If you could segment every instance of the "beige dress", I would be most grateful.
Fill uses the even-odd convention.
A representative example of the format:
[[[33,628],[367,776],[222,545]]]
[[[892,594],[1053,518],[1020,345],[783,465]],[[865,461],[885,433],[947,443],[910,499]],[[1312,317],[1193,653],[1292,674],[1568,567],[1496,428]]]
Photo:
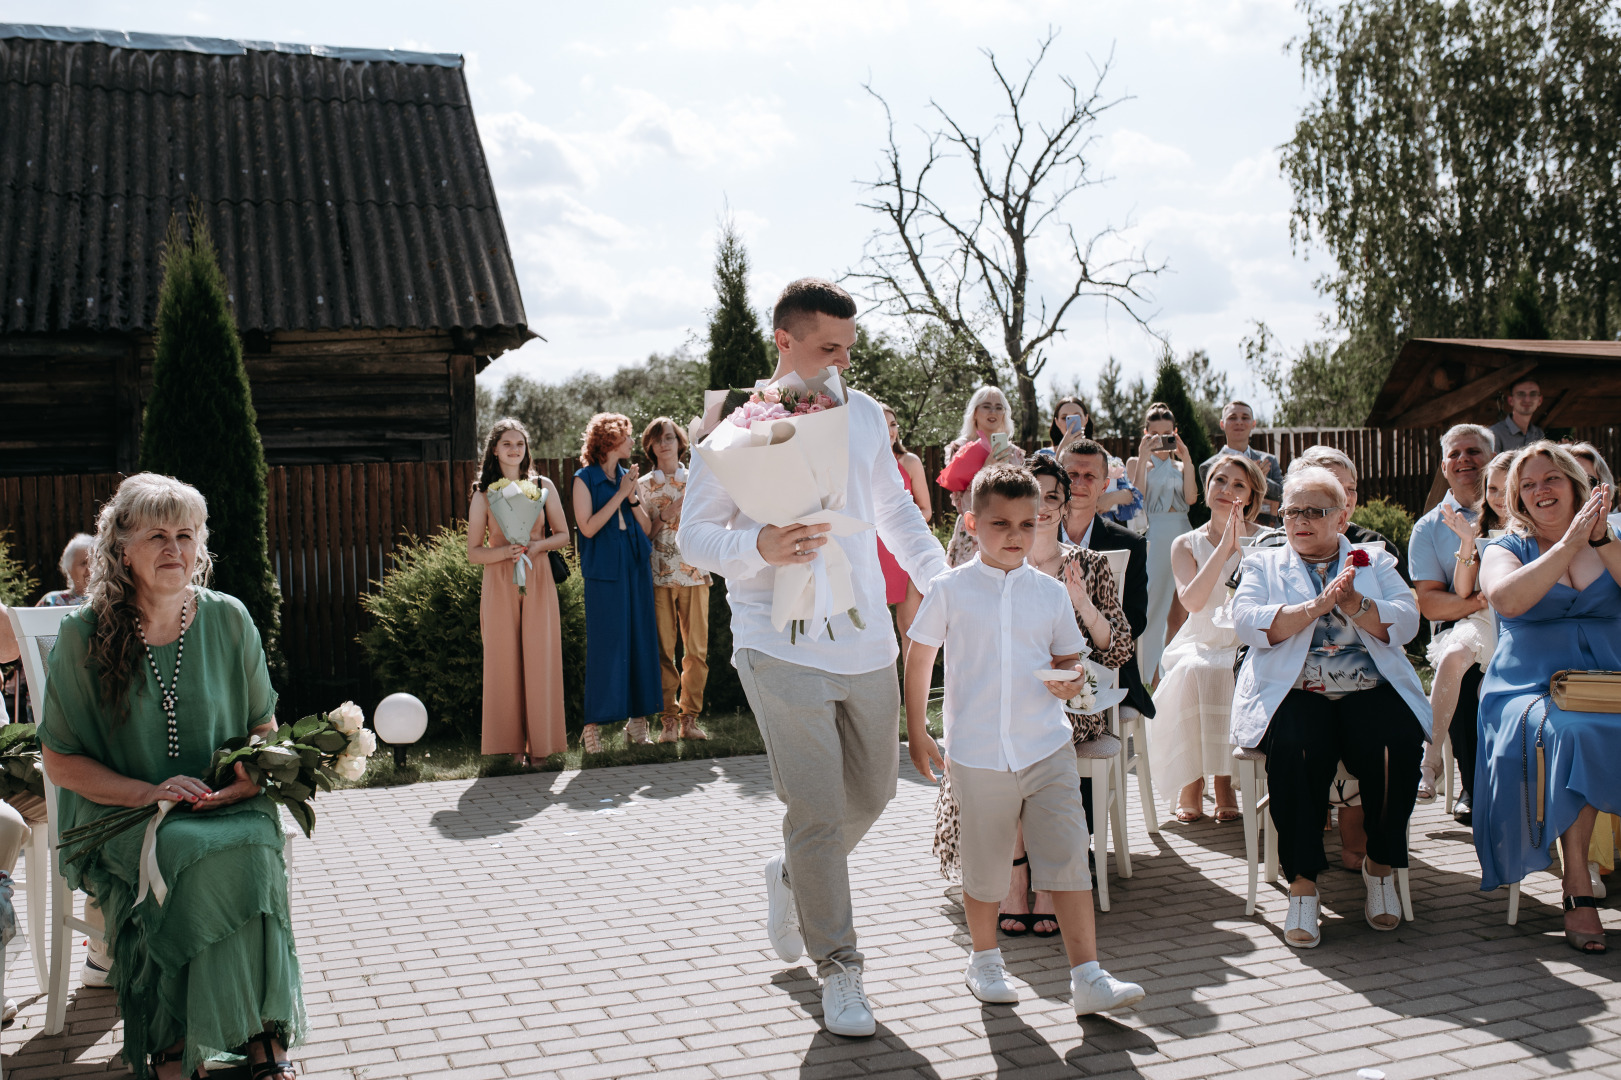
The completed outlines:
[[[566,750],[559,602],[547,554],[534,557],[528,572],[527,595],[521,595],[512,580],[513,566],[511,559],[485,564],[481,593],[480,622],[484,656],[482,754],[525,754],[538,759]],[[492,516],[488,518],[489,546],[501,547],[510,543]],[[543,537],[545,513],[538,518],[531,539]]]

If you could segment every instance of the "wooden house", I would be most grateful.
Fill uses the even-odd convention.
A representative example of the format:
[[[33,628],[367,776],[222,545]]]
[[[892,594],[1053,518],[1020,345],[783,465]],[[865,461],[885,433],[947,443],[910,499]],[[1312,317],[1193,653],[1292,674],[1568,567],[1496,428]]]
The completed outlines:
[[[172,217],[198,205],[210,225],[242,339],[266,457],[272,465],[468,459],[478,454],[474,376],[495,357],[532,339],[459,56],[265,43],[0,24],[0,475],[129,471],[136,463],[143,405],[150,387],[162,239]]]

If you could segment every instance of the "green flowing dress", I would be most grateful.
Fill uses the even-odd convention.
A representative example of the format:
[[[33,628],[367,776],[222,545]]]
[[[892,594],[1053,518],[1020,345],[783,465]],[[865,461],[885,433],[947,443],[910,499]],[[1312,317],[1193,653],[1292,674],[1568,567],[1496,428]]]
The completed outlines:
[[[70,885],[95,897],[105,916],[125,1040],[123,1056],[137,1078],[148,1077],[147,1054],[185,1039],[183,1074],[189,1076],[203,1060],[227,1058],[270,1023],[285,1046],[303,1041],[306,1023],[289,909],[282,833],[275,806],[261,796],[217,810],[193,813],[176,806],[157,829],[158,863],[170,891],[162,906],[151,893],[136,906],[139,855],[145,828],[133,829],[111,840],[86,862],[62,868]],[[88,656],[95,617],[87,606],[65,619],[52,653],[39,733],[43,745],[60,754],[87,756],[121,774],[154,784],[180,774],[201,777],[218,745],[272,720],[276,701],[258,632],[243,605],[231,596],[200,588],[179,681],[176,715],[180,757],[167,757],[167,724],[156,679],[143,654],[131,686],[128,718],[116,724],[99,696],[98,667]],[[119,809],[99,805],[63,788],[59,793],[59,828],[65,831]],[[175,668],[176,642],[151,650],[166,682]]]

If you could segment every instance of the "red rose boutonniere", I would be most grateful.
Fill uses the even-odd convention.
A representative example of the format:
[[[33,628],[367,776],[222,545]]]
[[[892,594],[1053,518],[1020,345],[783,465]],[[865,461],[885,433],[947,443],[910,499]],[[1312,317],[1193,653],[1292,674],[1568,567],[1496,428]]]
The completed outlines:
[[[1361,549],[1357,549],[1350,552],[1350,564],[1357,568],[1365,568],[1371,566],[1371,559],[1367,551]]]

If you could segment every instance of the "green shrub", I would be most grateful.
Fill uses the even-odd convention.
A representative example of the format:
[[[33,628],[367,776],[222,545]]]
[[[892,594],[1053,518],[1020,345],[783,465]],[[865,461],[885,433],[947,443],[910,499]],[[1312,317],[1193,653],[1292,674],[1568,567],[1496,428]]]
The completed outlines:
[[[9,606],[23,606],[37,587],[37,581],[30,575],[22,562],[14,557],[5,534],[0,532],[0,603]]]
[[[1403,551],[1407,550],[1410,536],[1415,519],[1401,506],[1382,498],[1375,498],[1359,504],[1352,516],[1352,522],[1380,533]]]
[[[428,708],[433,731],[476,738],[481,731],[483,655],[479,611],[484,567],[470,563],[466,548],[466,527],[446,528],[427,540],[408,538],[394,552],[396,566],[385,575],[378,591],[361,597],[373,624],[358,637],[380,688],[387,692],[404,691],[418,696]],[[572,731],[582,725],[585,660],[585,620],[582,580],[570,551],[571,575],[559,589],[566,724]]]

